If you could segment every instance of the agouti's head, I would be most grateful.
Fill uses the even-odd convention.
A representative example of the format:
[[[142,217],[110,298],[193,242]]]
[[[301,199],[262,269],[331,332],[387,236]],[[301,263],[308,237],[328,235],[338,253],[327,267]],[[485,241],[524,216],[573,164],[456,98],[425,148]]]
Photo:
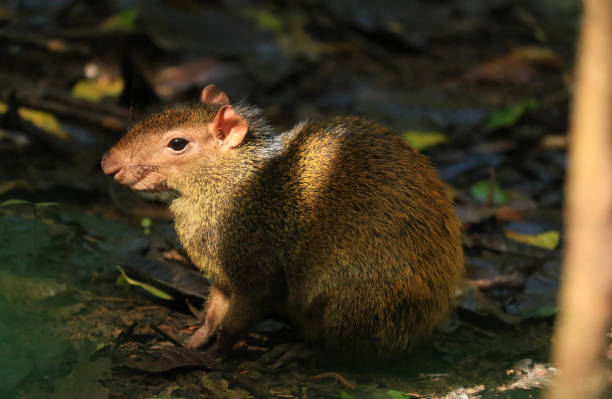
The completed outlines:
[[[104,155],[101,164],[104,174],[113,175],[115,180],[136,190],[161,191],[167,189],[167,180],[187,166],[204,157],[216,157],[234,150],[242,144],[249,129],[249,123],[229,103],[229,99],[225,93],[217,90],[214,85],[209,85],[203,89],[200,98],[201,104],[169,109],[150,116],[134,125],[121,140]]]

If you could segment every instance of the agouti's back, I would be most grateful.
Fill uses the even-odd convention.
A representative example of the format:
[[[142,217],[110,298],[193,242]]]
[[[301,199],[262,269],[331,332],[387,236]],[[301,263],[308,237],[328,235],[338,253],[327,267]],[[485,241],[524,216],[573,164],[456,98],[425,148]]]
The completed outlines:
[[[301,327],[306,338],[349,353],[370,351],[379,356],[391,355],[410,348],[418,339],[427,335],[446,315],[453,301],[455,288],[463,271],[463,259],[459,227],[452,204],[428,159],[404,144],[395,132],[378,124],[359,118],[345,118],[326,123],[306,123],[285,135],[282,153],[292,160],[285,190],[294,193],[297,203],[294,209],[298,235],[291,261],[285,266],[288,290],[287,310]]]

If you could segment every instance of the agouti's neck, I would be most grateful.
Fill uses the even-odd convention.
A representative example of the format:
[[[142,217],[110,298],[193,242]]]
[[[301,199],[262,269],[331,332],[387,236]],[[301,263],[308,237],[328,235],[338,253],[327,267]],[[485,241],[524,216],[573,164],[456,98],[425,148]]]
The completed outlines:
[[[223,269],[222,249],[226,244],[228,228],[239,229],[242,226],[231,226],[235,214],[260,214],[259,203],[249,193],[253,188],[266,184],[261,182],[261,166],[276,159],[269,150],[263,147],[249,147],[240,149],[231,154],[225,154],[213,160],[203,160],[178,178],[168,182],[170,187],[176,190],[179,194],[170,205],[179,239],[194,263],[219,287],[229,289],[231,281]],[[269,196],[276,197],[273,193],[267,192]]]

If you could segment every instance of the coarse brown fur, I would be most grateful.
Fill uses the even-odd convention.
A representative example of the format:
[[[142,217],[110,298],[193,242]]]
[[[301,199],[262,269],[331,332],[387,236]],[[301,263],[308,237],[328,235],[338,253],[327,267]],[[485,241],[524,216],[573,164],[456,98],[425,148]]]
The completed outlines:
[[[164,184],[178,193],[170,206],[180,240],[195,264],[230,301],[220,329],[239,334],[271,309],[280,309],[294,321],[307,341],[344,353],[383,358],[407,351],[422,338],[427,336],[447,314],[453,302],[455,288],[464,270],[459,226],[452,203],[428,158],[407,146],[392,129],[361,118],[340,118],[325,122],[305,122],[278,136],[274,135],[256,109],[240,104],[234,108],[250,125],[243,144],[232,151],[203,156],[182,165]],[[125,152],[135,151],[157,133],[184,126],[203,126],[214,118],[220,106],[204,104],[166,111],[152,116],[138,124],[116,146]]]

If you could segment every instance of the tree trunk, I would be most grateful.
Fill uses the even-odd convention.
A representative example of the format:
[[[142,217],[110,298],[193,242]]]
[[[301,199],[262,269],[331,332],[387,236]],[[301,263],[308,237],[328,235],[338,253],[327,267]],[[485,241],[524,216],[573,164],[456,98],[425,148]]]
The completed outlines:
[[[579,44],[571,127],[570,148],[566,193],[566,211],[565,216],[567,231],[565,264],[561,294],[561,310],[555,331],[554,360],[561,373],[547,395],[551,399],[590,399],[599,397],[607,386],[607,370],[604,360],[607,344],[606,333],[610,327],[612,312],[612,0],[585,0],[581,36]]]

